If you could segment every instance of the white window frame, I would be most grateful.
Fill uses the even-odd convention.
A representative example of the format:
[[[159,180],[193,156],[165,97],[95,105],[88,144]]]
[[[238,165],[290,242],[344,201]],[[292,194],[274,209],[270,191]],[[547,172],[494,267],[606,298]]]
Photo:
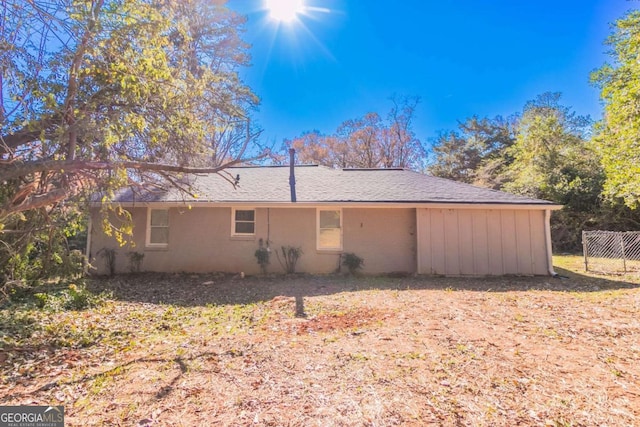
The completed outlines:
[[[256,222],[257,217],[256,216],[257,213],[255,208],[243,207],[233,207],[231,211],[231,236],[242,237],[251,237],[255,236],[256,228]],[[254,226],[254,233],[236,233],[236,211],[254,211],[254,218],[253,222]],[[250,221],[239,221],[242,222],[252,222]]]
[[[151,214],[153,210],[160,211],[167,211],[167,226],[154,226],[154,228],[166,228],[168,232],[170,231],[169,214],[169,208],[147,208],[146,238],[145,245],[148,247],[167,247],[169,243],[168,242],[164,243],[151,243]],[[169,232],[166,234],[169,236]]]
[[[343,251],[343,212],[342,208],[317,208],[316,213],[316,247],[318,251]],[[338,211],[340,216],[340,243],[338,247],[321,247],[320,242],[320,213],[323,211]]]

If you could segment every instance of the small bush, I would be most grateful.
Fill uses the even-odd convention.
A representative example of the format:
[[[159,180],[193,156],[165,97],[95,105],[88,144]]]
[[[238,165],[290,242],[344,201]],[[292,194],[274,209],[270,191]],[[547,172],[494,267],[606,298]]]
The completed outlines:
[[[86,263],[86,257],[81,251],[76,249],[63,254],[56,258],[55,271],[59,277],[68,278],[76,278],[83,275]]]
[[[142,263],[145,255],[144,253],[136,252],[130,252],[128,253],[129,263],[129,269],[131,273],[140,273],[141,271]]]
[[[301,247],[287,246],[281,246],[282,260],[276,251],[276,253],[278,260],[285,271],[286,274],[294,274],[296,270],[296,266],[299,259],[303,253]]]
[[[361,270],[364,263],[364,259],[358,256],[354,253],[345,253],[341,255],[342,260],[342,264],[348,269],[350,274],[356,274],[360,270]]]
[[[49,295],[45,293],[36,293],[34,295],[36,306],[39,308],[44,308],[46,305],[49,299]]]
[[[104,259],[106,268],[110,276],[115,275],[116,269],[116,256],[117,252],[115,249],[105,248],[102,251],[102,256]]]
[[[268,244],[268,240],[265,245],[265,243],[261,237],[259,240],[259,247],[255,252],[255,256],[263,274],[266,274],[267,270],[267,266],[269,265],[270,261],[270,255],[271,251]]]
[[[29,297],[32,295],[34,283],[28,283],[24,280],[10,280],[3,283],[0,287],[0,304],[12,302],[17,302]]]

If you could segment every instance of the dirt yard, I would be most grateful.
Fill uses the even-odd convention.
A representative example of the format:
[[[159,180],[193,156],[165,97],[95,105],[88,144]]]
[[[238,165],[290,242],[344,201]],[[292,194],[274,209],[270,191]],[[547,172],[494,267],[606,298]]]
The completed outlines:
[[[68,426],[429,426],[640,426],[640,276],[590,277],[579,274],[580,259],[565,257],[556,260],[565,279],[516,277],[484,279],[281,276],[240,278],[217,275],[136,275],[91,281],[92,290],[112,290],[114,297],[101,307],[80,311],[42,311],[29,306],[14,306],[0,310],[0,405],[33,404],[64,404]]]

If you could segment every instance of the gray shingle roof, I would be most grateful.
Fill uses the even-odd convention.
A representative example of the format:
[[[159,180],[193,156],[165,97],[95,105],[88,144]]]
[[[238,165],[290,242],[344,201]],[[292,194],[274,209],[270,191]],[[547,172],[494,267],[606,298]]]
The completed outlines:
[[[530,204],[555,206],[551,202],[519,196],[499,191],[473,186],[402,169],[332,169],[324,166],[298,165],[295,169],[297,201],[304,203],[328,203],[332,202],[341,203],[460,203],[483,204]],[[185,201],[190,203],[207,202],[234,203],[290,203],[289,166],[275,166],[257,167],[232,167],[224,170],[228,177],[239,177],[238,184],[235,188],[226,180],[217,174],[201,175],[191,175],[187,177],[197,198],[193,198],[172,188],[166,191],[154,191],[146,193],[134,192],[130,189],[123,190],[114,198],[120,202],[180,202]]]

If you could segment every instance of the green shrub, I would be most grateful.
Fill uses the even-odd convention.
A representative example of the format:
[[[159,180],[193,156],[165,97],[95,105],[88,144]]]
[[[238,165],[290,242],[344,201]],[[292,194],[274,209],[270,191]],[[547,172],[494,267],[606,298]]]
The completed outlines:
[[[116,269],[116,258],[117,250],[110,248],[104,248],[101,250],[101,254],[105,261],[105,266],[110,276],[115,275]]]
[[[31,297],[33,290],[33,283],[28,283],[24,280],[10,280],[3,283],[0,287],[0,303],[16,302]]]
[[[281,246],[282,260],[276,251],[278,259],[286,274],[291,274],[295,273],[296,269],[297,262],[303,253],[301,247],[287,246]]]
[[[268,240],[265,245],[265,243],[261,237],[259,240],[259,246],[257,250],[256,250],[254,254],[260,267],[263,274],[266,274],[267,270],[267,266],[269,265],[270,261],[270,255],[271,251],[268,244]]]
[[[46,306],[49,299],[49,295],[45,293],[37,293],[33,295],[36,301],[36,306],[39,308],[43,308]]]
[[[142,264],[145,254],[143,253],[133,251],[128,253],[129,263],[129,269],[131,273],[140,273],[141,271]],[[115,266],[114,269],[115,271]]]
[[[358,256],[354,253],[343,253],[341,256],[342,264],[348,269],[350,274],[356,274],[362,267],[364,263],[364,259]]]
[[[56,276],[64,278],[76,278],[83,275],[86,263],[86,256],[79,250],[72,250],[67,253],[64,253],[56,258],[55,270]]]

